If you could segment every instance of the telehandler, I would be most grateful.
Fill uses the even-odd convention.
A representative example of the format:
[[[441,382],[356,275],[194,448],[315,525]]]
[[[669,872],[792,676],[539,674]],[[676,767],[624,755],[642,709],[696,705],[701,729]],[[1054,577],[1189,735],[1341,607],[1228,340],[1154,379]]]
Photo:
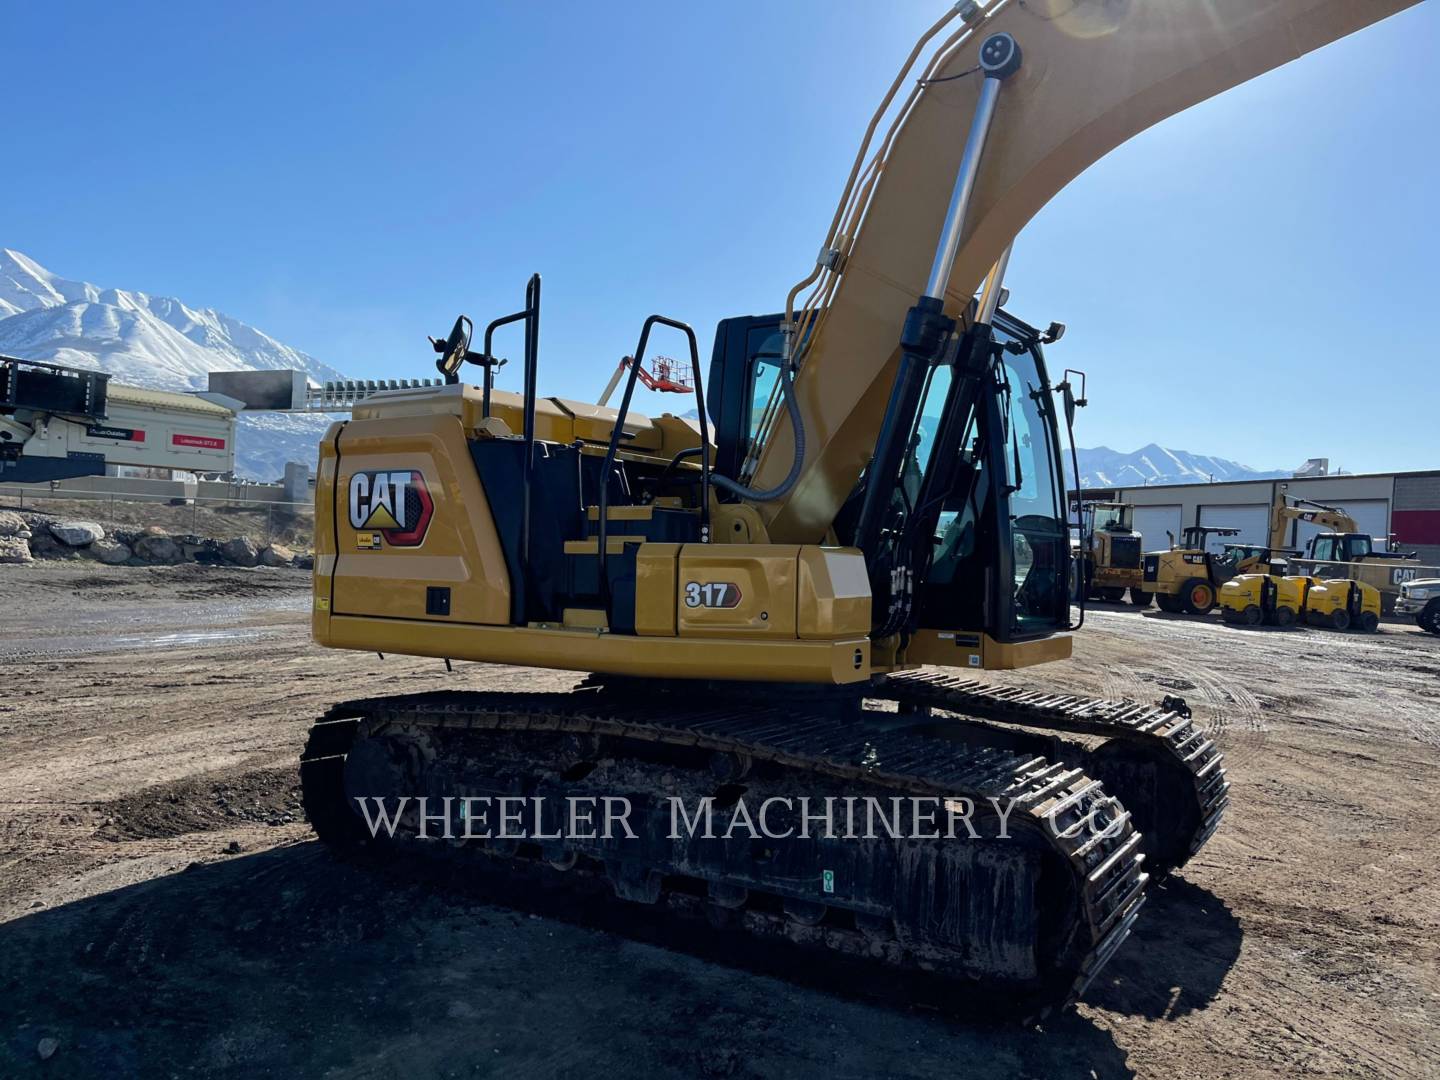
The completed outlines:
[[[999,310],[1011,240],[1057,191],[1116,145],[1178,111],[1409,6],[1409,0],[1022,0],[956,4],[924,32],[870,123],[816,264],[775,313],[724,319],[703,381],[695,332],[670,316],[646,318],[617,410],[539,394],[540,278],[531,278],[522,310],[493,321],[478,352],[463,317],[438,346],[446,387],[374,394],[326,433],[319,462],[313,635],[330,647],[585,672],[573,691],[481,688],[424,694],[374,694],[335,705],[312,730],[301,762],[304,807],[319,836],[340,848],[416,848],[437,831],[535,885],[603,880],[621,897],[681,917],[698,906],[739,931],[1049,1001],[1072,1001],[1115,954],[1136,918],[1150,877],[1180,867],[1214,832],[1229,796],[1219,751],[1184,712],[973,681],[968,672],[1053,662],[1070,656],[1069,558],[1059,423],[1074,399],[1049,379],[1043,348],[1059,336]],[[982,838],[918,827],[856,841],[798,827],[802,796],[813,814],[852,799],[929,801],[978,826]],[[635,414],[631,393],[657,327],[678,333],[691,360],[698,421]],[[719,835],[742,807],[772,800],[771,831],[759,839],[673,833],[672,799],[713,809]],[[509,323],[525,328],[522,392],[494,391],[490,334]],[[626,797],[626,833],[559,828],[566,802]],[[515,840],[469,812],[491,797],[535,802],[536,827]],[[366,816],[382,804],[395,812],[393,836]],[[479,386],[460,381],[465,362],[485,369]]]

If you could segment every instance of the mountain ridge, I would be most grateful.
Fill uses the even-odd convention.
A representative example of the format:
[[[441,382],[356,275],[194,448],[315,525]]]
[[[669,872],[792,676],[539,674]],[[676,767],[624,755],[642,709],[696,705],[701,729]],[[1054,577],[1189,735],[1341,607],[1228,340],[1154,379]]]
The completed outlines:
[[[1289,478],[1295,470],[1256,469],[1226,458],[1170,448],[1152,442],[1132,452],[1117,451],[1103,445],[1092,448],[1078,448],[1081,488],[1130,487],[1139,486]],[[1066,471],[1067,481],[1073,486],[1072,468],[1067,454]]]
[[[208,371],[295,368],[317,382],[346,378],[338,370],[215,308],[193,308],[177,298],[100,286],[59,276],[19,251],[0,248],[0,351],[23,358],[107,371],[123,382],[143,387],[183,392],[204,389]],[[1081,487],[1098,488],[1290,477],[1292,470],[1258,470],[1222,457],[1168,448],[1153,442],[1129,453],[1102,446],[1078,449]],[[314,462],[318,441],[334,418],[326,416],[261,412],[241,414],[238,421],[236,471],[241,475],[262,479],[277,479],[287,460]],[[1064,464],[1068,484],[1075,485],[1068,453]]]
[[[316,382],[344,379],[342,372],[217,309],[192,307],[177,298],[99,286],[57,275],[21,252],[0,248],[0,352],[24,359],[104,371],[125,383],[145,388],[183,392],[205,389],[209,371],[299,369]],[[236,473],[247,477],[270,480],[280,477],[286,461],[315,462],[318,441],[334,418],[321,415],[243,412],[237,420]]]

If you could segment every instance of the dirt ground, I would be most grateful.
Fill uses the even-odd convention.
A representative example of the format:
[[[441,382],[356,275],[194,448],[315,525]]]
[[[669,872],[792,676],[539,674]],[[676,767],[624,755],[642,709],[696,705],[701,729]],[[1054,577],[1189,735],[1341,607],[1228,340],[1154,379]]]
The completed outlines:
[[[455,686],[566,686],[569,676],[516,669],[323,651],[307,641],[308,577],[297,571],[39,564],[0,568],[0,673],[0,1076],[355,1076],[1111,1077],[1426,1076],[1440,1075],[1440,801],[1440,640],[1395,622],[1376,638],[1311,631],[1255,631],[1115,607],[1093,611],[1071,662],[1022,675],[1030,684],[1145,701],[1180,692],[1225,747],[1234,800],[1219,834],[1183,873],[1153,893],[1133,936],[1077,1008],[1034,1029],[855,997],[844,987],[786,978],[487,903],[484,897],[342,863],[311,840],[298,806],[296,760],[307,725],[333,699]]]

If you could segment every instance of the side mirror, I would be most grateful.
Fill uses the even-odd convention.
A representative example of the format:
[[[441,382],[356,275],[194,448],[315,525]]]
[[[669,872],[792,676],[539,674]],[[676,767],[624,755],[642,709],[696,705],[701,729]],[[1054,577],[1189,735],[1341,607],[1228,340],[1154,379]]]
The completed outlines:
[[[458,381],[458,374],[467,356],[473,333],[473,324],[468,317],[461,315],[456,320],[448,337],[442,342],[431,339],[432,345],[441,356],[436,363],[437,368],[447,381],[452,383]]]
[[[1085,407],[1088,403],[1085,394],[1086,373],[1076,369],[1066,369],[1064,373],[1064,380],[1054,388],[1062,394],[1064,408],[1068,426],[1073,429],[1077,407]],[[1078,377],[1081,383],[1081,396],[1077,398],[1074,391],[1072,377]]]

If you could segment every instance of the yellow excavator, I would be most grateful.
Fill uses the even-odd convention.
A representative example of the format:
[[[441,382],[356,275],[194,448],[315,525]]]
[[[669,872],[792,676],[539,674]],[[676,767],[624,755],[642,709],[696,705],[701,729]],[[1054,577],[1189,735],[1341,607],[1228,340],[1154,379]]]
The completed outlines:
[[[774,314],[724,319],[703,381],[694,330],[660,314],[644,321],[618,409],[539,395],[540,277],[531,278],[522,309],[490,322],[477,349],[466,317],[435,345],[447,386],[374,394],[325,435],[318,470],[313,635],[322,646],[576,671],[574,689],[484,688],[414,695],[379,694],[337,704],[312,729],[301,762],[304,807],[320,838],[341,848],[413,849],[438,835],[535,888],[590,881],[676,920],[698,909],[735,932],[1057,1002],[1080,994],[1127,937],[1151,877],[1180,867],[1217,828],[1229,788],[1217,749],[1183,710],[977,682],[969,673],[1057,661],[1070,656],[1069,553],[1059,423],[1074,419],[1069,380],[1053,383],[1043,353],[1064,327],[1041,329],[1000,309],[1011,240],[1051,197],[1108,150],[1170,115],[1408,6],[1405,0],[1002,0],[957,4],[923,33],[869,125],[816,264]],[[656,329],[680,336],[691,361],[698,420],[640,416],[630,408],[636,380]],[[493,334],[509,325],[524,328],[523,386],[518,394],[494,389]],[[882,827],[859,839],[827,818],[855,805],[882,812]],[[896,830],[890,806],[942,811]],[[506,834],[506,799],[526,821]],[[477,385],[460,381],[466,362],[482,369]]]
[[[1277,488],[1271,511],[1270,545],[1278,549],[1285,544],[1294,523],[1303,522],[1327,529],[1312,537],[1295,565],[1305,573],[1339,583],[1344,579],[1352,580],[1361,588],[1351,591],[1350,608],[1355,608],[1354,594],[1361,594],[1360,609],[1351,613],[1358,616],[1371,608],[1370,591],[1376,593],[1383,613],[1390,614],[1400,596],[1402,584],[1420,577],[1417,553],[1377,550],[1372,535],[1362,532],[1354,517],[1341,508],[1289,496],[1285,484]],[[1366,618],[1362,621],[1368,626],[1371,620]]]

